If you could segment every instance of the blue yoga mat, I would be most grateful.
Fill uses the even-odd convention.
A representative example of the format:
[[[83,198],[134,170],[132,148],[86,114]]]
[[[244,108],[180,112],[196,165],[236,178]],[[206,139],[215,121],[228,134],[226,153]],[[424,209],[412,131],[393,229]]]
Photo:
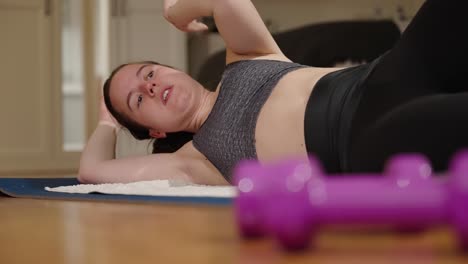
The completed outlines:
[[[44,187],[54,187],[79,184],[76,178],[0,178],[0,195],[21,198],[46,199],[67,200],[105,201],[124,202],[155,202],[178,203],[188,203],[218,205],[227,205],[232,203],[232,198],[212,197],[183,197],[161,196],[133,195],[107,194],[94,193],[86,194],[77,194],[53,192],[46,191]]]

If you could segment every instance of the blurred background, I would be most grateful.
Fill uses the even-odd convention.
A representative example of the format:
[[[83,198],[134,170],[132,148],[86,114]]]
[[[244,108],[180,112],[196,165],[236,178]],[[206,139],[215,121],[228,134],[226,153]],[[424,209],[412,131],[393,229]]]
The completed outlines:
[[[151,60],[170,65],[187,72],[205,85],[216,83],[223,68],[223,42],[210,19],[204,19],[211,26],[208,33],[189,35],[178,31],[163,19],[162,0],[0,0],[0,122],[0,176],[72,174],[77,172],[80,152],[97,123],[98,102],[103,82],[113,68],[123,63],[141,60]],[[253,0],[264,21],[288,57],[295,61],[313,66],[351,65],[365,62],[391,47],[399,33],[403,31],[424,0]],[[117,154],[121,156],[150,152],[150,142],[136,142],[123,130],[119,135]]]

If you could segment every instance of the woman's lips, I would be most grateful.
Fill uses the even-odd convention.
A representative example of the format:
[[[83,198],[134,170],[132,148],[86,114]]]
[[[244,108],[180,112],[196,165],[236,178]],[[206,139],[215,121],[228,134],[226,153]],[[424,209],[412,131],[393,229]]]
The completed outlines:
[[[161,95],[161,100],[163,103],[163,105],[166,105],[169,100],[172,93],[172,90],[173,86],[170,86],[166,87],[166,88],[162,90]],[[167,93],[166,98],[165,95],[164,97],[165,93]]]

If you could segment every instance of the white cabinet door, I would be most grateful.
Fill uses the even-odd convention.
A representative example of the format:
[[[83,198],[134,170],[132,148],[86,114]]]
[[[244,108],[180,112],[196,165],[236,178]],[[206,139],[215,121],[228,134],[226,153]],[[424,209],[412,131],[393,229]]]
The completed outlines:
[[[164,19],[163,14],[163,0],[111,0],[110,6],[111,10],[110,35],[111,59],[111,69],[121,64],[134,61],[151,60],[172,66],[185,71],[187,70],[187,39],[185,33],[179,31]]]
[[[11,175],[21,173],[35,173],[56,171],[72,169],[77,167],[78,161],[76,153],[69,157],[62,153],[60,101],[60,74],[59,61],[60,51],[58,38],[56,33],[58,12],[53,12],[52,4],[57,2],[41,0],[0,0],[0,120],[1,124],[0,135],[0,175]]]

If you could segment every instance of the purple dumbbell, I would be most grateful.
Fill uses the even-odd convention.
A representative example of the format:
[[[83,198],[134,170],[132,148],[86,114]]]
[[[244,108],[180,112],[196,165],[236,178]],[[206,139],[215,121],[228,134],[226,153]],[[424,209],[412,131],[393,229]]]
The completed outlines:
[[[265,218],[266,210],[275,210],[276,205],[270,202],[272,199],[272,195],[279,195],[288,196],[288,190],[283,188],[276,188],[282,186],[293,188],[301,188],[301,183],[308,181],[310,176],[318,173],[322,174],[319,163],[314,159],[309,160],[303,159],[293,159],[284,161],[279,164],[272,164],[264,166],[255,161],[250,160],[242,161],[236,167],[234,174],[234,179],[240,195],[236,198],[235,207],[237,222],[240,228],[242,235],[246,237],[259,237],[268,234],[269,224]],[[294,166],[296,168],[295,173],[295,177],[290,178],[291,182],[284,182],[285,178],[280,176],[289,173],[290,168]],[[280,177],[272,177],[272,175],[277,175]],[[304,210],[299,213],[306,212]]]
[[[452,224],[455,228],[462,249],[468,250],[468,150],[457,154],[452,160],[448,176],[433,178],[430,164],[424,156],[413,154],[397,155],[387,163],[384,176],[367,174],[337,175],[326,177],[316,159],[283,161],[273,165],[263,166],[251,161],[239,164],[235,171],[234,177],[239,193],[235,202],[236,214],[241,232],[248,236],[272,235],[278,238],[283,246],[290,249],[299,249],[307,246],[311,236],[321,226],[333,224],[357,224],[394,226],[401,229],[418,229],[444,224]]]

